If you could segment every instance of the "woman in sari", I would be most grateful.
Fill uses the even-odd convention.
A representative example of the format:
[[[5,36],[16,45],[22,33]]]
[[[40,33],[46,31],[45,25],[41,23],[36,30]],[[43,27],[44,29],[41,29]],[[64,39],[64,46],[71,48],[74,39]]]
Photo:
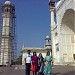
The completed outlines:
[[[36,66],[35,67],[35,71],[33,71],[33,75],[37,75],[38,67],[38,58],[36,52],[33,52],[32,61],[32,65]]]
[[[52,65],[51,60],[52,62],[52,57],[50,56],[50,52],[48,51],[45,58],[45,62],[46,62],[44,70],[44,74],[46,75],[50,75],[52,71]]]

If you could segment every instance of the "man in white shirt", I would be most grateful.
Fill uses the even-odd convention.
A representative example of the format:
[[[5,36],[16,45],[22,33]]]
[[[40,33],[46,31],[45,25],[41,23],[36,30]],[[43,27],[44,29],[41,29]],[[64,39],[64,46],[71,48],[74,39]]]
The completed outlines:
[[[31,56],[30,52],[32,51],[28,50],[27,53],[26,58],[25,56],[25,60],[26,70],[26,75],[30,75],[30,71],[31,63]]]

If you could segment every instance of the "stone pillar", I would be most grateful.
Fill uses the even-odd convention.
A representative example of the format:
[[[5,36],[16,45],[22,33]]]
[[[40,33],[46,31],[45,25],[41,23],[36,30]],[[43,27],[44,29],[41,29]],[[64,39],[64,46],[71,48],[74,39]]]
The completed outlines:
[[[54,13],[55,7],[50,7],[51,17],[51,35],[52,47],[52,52],[53,60],[53,64],[55,64],[56,60],[56,53],[55,40],[55,35],[54,31],[55,25],[55,20]]]
[[[52,8],[50,9],[51,15],[51,26],[52,28],[55,24],[54,15],[54,8]]]
[[[51,35],[52,45],[52,51],[53,61],[54,65],[56,61],[56,52],[55,41],[55,36],[53,31],[51,31]]]

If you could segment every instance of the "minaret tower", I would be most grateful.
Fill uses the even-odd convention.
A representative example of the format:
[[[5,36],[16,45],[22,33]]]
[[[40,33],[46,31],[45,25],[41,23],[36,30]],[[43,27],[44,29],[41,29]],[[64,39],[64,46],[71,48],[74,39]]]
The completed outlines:
[[[45,47],[48,52],[49,50],[52,56],[52,52],[51,43],[51,37],[48,35],[47,35],[45,40],[46,42]]]
[[[51,39],[49,35],[47,35],[45,40],[46,42],[45,47],[50,47],[51,45]]]
[[[50,20],[51,18],[51,25],[50,23],[51,31],[51,39],[52,47],[52,51],[53,63],[55,63],[56,59],[56,54],[55,41],[55,35],[54,30],[56,26],[55,23],[55,18],[54,14],[55,6],[55,0],[49,0],[49,4],[50,8],[49,9],[51,16]]]
[[[13,41],[15,36],[15,26],[14,23],[15,21],[14,21],[14,18],[15,18],[15,8],[14,5],[11,2],[7,0],[7,1],[6,0],[2,7],[1,7],[1,10],[2,10],[2,34],[1,34],[0,65],[11,65],[12,58],[13,58],[12,55],[13,55],[13,50],[14,48],[13,47],[14,45],[13,45]],[[14,21],[14,22],[13,22]]]

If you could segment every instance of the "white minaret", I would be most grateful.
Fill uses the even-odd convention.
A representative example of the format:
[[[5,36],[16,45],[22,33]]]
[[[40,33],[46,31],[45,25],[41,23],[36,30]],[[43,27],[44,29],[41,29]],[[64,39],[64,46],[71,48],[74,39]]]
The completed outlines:
[[[52,55],[52,51],[51,42],[51,38],[48,34],[45,39],[46,42],[45,47],[48,52],[49,50],[51,55]]]
[[[51,45],[51,37],[48,35],[47,35],[45,40],[46,42],[45,47],[50,47]]]
[[[50,8],[49,9],[51,16],[50,20],[51,18],[50,28],[51,26],[51,35],[52,47],[52,51],[53,63],[55,63],[56,59],[56,54],[55,41],[55,35],[53,29],[54,31],[55,25],[55,18],[54,14],[55,6],[55,0],[49,0],[49,4]]]
[[[13,47],[13,41],[14,37],[13,32],[14,34],[13,27],[14,29],[13,24],[13,18],[15,17],[14,12],[15,14],[15,8],[13,4],[9,1],[5,1],[5,2],[2,7],[1,9],[2,11],[2,31],[1,40],[1,44],[0,57],[0,65],[11,65],[12,56],[13,50],[12,51]]]

